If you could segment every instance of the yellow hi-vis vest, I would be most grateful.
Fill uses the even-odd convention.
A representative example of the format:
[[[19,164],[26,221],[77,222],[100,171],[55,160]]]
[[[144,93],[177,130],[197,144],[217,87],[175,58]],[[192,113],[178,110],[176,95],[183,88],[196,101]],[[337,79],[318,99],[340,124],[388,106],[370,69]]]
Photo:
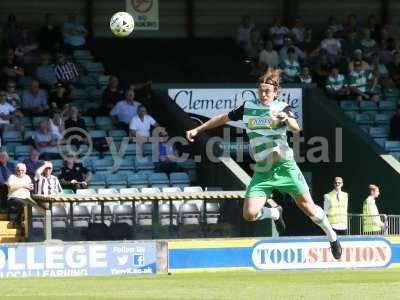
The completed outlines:
[[[340,224],[346,224],[346,228],[347,226],[347,208],[348,194],[345,192],[340,192],[339,194],[339,198],[338,200],[337,193],[337,192],[333,190],[329,193],[324,195],[328,201],[329,205],[329,207],[327,212],[327,216],[329,221],[331,225]]]
[[[379,226],[381,222],[377,206],[376,205],[375,201],[371,202],[367,199],[364,201],[363,206],[363,229],[364,233],[379,232],[383,229]]]

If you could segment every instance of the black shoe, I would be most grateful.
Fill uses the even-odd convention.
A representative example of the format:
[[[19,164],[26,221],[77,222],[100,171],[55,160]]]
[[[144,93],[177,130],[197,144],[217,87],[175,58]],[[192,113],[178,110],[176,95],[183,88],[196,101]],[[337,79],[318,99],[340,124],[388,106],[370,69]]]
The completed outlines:
[[[338,260],[339,259],[341,258],[342,252],[342,248],[339,241],[337,240],[333,242],[330,242],[331,247],[331,251],[334,258]]]

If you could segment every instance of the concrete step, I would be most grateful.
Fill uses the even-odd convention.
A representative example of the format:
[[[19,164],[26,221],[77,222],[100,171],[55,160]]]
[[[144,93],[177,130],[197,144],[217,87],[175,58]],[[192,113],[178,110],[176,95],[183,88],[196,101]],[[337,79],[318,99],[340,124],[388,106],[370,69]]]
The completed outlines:
[[[0,221],[7,221],[8,219],[8,215],[5,213],[0,213]]]

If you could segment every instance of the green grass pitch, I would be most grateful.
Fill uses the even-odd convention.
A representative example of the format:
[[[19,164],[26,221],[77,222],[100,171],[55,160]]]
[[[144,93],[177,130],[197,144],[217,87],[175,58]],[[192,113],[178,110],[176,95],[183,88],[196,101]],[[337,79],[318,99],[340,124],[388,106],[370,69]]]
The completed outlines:
[[[132,276],[118,277],[93,277],[21,279],[0,279],[0,299],[26,299],[55,300],[64,299],[75,300],[102,299],[106,300],[119,299],[151,300],[160,299],[213,299],[224,300],[243,299],[247,300],[276,299],[319,299],[324,300],[335,299],[358,299],[365,300],[400,299],[400,270],[369,270],[361,271],[354,270],[350,271],[264,272],[231,272],[176,274],[171,276],[165,275]]]

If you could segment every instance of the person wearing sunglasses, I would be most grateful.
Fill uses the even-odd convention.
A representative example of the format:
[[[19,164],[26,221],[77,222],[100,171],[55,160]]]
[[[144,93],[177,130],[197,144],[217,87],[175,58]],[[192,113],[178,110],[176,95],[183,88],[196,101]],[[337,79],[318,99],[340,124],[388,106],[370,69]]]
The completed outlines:
[[[243,210],[243,217],[248,221],[258,221],[268,218],[274,219],[279,234],[283,234],[285,230],[285,224],[282,216],[283,208],[275,204],[272,208],[267,200],[271,197],[273,189],[289,194],[294,200],[298,207],[317,225],[326,233],[331,246],[331,251],[334,258],[339,259],[342,253],[342,249],[335,232],[322,208],[314,203],[305,179],[294,158],[293,152],[287,141],[287,130],[298,133],[300,129],[291,107],[286,102],[278,100],[280,90],[281,70],[269,68],[259,79],[258,92],[258,98],[245,102],[239,107],[226,114],[217,115],[198,127],[186,132],[187,139],[191,142],[201,133],[209,129],[218,127],[230,121],[243,121],[249,139],[251,155],[256,162],[252,179],[247,188]]]

